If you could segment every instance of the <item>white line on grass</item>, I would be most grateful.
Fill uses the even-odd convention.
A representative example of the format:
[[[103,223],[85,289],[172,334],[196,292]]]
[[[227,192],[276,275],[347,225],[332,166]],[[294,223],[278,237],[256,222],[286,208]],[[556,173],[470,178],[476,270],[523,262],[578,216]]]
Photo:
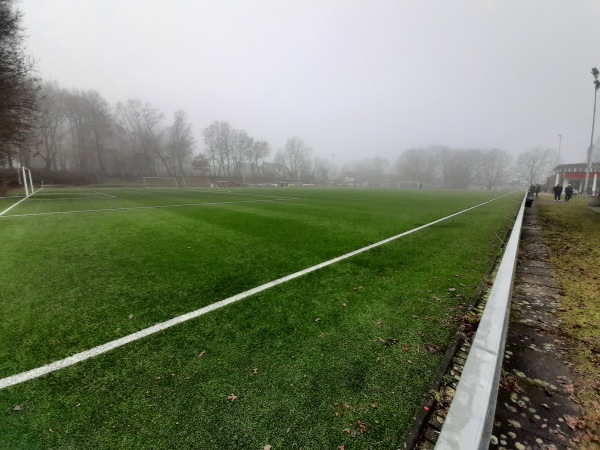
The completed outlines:
[[[151,209],[164,208],[183,207],[206,206],[213,206],[247,203],[265,203],[281,201],[277,199],[273,199],[269,200],[251,200],[224,202],[193,203],[187,204],[160,205],[152,206],[139,206],[133,207],[111,208],[84,210],[63,211],[45,212],[40,213],[18,214],[5,216],[2,218],[29,217],[33,216],[52,215],[67,214],[84,213],[105,212],[120,211],[142,209]],[[287,200],[297,200],[297,198],[284,198]]]
[[[103,196],[95,195],[94,196],[78,197],[68,197],[46,198],[38,198],[40,197],[33,199],[37,202],[42,201],[55,201],[72,200],[87,201],[91,199],[99,199],[108,200],[111,198]]]
[[[123,337],[43,366],[21,373],[0,379],[0,389],[22,383],[70,366],[120,347],[166,329],[195,318],[276,286],[372,249],[454,217],[511,194],[503,195],[418,227],[362,248],[272,281],[196,310],[160,323]]]
[[[19,201],[12,205],[8,208],[1,212],[0,213],[0,217],[10,217],[8,216],[4,216],[4,214],[11,210],[11,209],[15,207],[38,192],[42,189],[41,188],[36,191],[35,191],[29,196],[27,196],[23,198]]]
[[[92,192],[105,196],[112,198],[116,198],[116,196],[105,193],[98,191],[92,191]]]

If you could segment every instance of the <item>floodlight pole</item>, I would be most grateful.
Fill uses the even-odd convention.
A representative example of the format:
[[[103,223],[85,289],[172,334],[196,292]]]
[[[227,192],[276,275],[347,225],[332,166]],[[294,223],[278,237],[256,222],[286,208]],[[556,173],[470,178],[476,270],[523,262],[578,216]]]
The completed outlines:
[[[558,165],[560,160],[560,156],[562,140],[562,134],[558,134],[559,140],[558,152],[557,153],[556,162],[555,166],[557,166]]]
[[[595,79],[594,82],[595,89],[594,94],[594,101],[593,116],[591,138],[590,145],[587,152],[586,172],[583,191],[586,196],[588,191],[589,176],[591,169],[591,160],[593,145],[594,132],[596,109],[596,104],[597,92],[600,86],[600,81],[598,80],[598,76],[600,73],[596,67],[594,67],[591,72]]]

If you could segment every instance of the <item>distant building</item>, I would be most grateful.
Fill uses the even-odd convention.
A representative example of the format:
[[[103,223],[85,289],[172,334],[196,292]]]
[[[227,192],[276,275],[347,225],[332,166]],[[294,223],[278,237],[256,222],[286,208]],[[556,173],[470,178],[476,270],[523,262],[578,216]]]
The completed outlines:
[[[586,171],[586,163],[577,163],[575,164],[560,164],[555,167],[553,175],[549,177],[546,182],[545,188],[549,189],[558,184],[562,185],[564,187],[570,184],[577,190],[581,192],[584,186]],[[597,195],[600,188],[600,162],[592,163],[588,181],[588,194],[592,194]]]

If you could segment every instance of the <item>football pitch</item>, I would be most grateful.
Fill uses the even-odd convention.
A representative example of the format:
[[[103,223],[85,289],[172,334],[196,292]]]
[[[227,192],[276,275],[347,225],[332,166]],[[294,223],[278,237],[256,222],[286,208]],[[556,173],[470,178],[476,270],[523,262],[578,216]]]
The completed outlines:
[[[523,193],[266,188],[240,189],[45,188],[11,208],[19,199],[0,199],[0,320],[0,448],[22,449],[147,448],[251,449],[337,449],[400,448],[462,316],[475,295],[520,207]],[[13,383],[5,380],[71,357],[66,367]]]

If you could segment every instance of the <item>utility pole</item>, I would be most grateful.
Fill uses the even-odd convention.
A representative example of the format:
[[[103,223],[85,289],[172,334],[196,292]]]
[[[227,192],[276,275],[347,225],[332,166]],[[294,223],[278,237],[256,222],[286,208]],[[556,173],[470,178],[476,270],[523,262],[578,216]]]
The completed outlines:
[[[597,92],[600,87],[600,81],[597,79],[600,73],[595,66],[591,71],[591,72],[595,79],[594,82],[595,89],[594,94],[594,103],[593,116],[591,138],[590,145],[588,149],[587,156],[586,171],[583,191],[584,195],[587,195],[588,191],[589,176],[591,169],[591,160],[593,145],[594,131],[596,108],[596,104]]]

